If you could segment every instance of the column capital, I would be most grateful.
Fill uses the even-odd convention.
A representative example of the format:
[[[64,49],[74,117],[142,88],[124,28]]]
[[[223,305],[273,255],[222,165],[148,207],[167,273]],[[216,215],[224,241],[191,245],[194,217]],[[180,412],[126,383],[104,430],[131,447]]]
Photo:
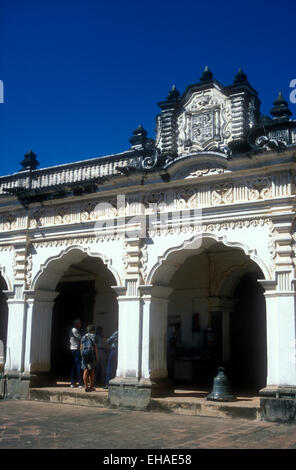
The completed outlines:
[[[58,295],[60,293],[55,291],[39,290],[25,290],[24,293],[25,299],[30,302],[36,301],[53,302]]]
[[[7,300],[7,301],[14,300],[15,300],[15,290],[2,290],[2,293],[6,296]],[[20,300],[22,299],[17,299]]]
[[[111,286],[111,288],[115,291],[117,295],[121,297],[121,296],[125,296],[127,291],[127,286]]]
[[[264,294],[265,295],[276,292],[277,285],[277,281],[274,279],[271,280],[267,279],[258,279],[258,282],[261,284],[265,291]]]
[[[167,286],[157,285],[140,285],[139,288],[142,297],[154,297],[159,298],[168,299],[170,295],[173,291],[173,288]]]

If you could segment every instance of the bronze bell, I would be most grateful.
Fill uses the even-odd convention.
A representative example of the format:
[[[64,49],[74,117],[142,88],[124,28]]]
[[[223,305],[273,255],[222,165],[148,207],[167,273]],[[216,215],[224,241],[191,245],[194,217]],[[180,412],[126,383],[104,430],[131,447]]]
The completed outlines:
[[[219,367],[217,376],[214,379],[212,392],[208,395],[206,396],[207,400],[218,401],[233,401],[236,399],[235,398],[231,390],[229,382],[227,377],[225,374],[225,370],[223,367]]]

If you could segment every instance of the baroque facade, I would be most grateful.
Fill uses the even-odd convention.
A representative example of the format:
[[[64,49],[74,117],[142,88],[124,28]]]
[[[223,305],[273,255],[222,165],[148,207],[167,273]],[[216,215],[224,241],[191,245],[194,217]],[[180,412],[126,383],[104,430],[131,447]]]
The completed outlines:
[[[159,103],[160,113],[156,119],[156,139],[150,139],[141,125],[134,131],[127,151],[118,154],[40,169],[34,153],[28,152],[18,173],[0,177],[0,209],[1,335],[6,347],[5,369],[9,397],[26,397],[30,386],[40,384],[53,367],[53,335],[63,313],[54,313],[62,285],[92,285],[90,290],[81,294],[83,301],[80,308],[88,310],[87,319],[103,325],[107,334],[113,332],[118,315],[119,341],[117,373],[109,388],[110,403],[116,405],[146,407],[152,396],[165,389],[167,382],[167,337],[177,324],[180,344],[188,348],[201,347],[203,334],[217,319],[220,326],[221,361],[232,364],[236,350],[230,335],[258,338],[262,366],[257,385],[262,395],[273,397],[296,396],[295,245],[296,121],[292,120],[288,105],[280,93],[271,110],[271,117],[261,116],[259,96],[240,69],[230,86],[221,85],[206,67],[198,83],[188,86],[182,96],[173,86],[166,100]],[[241,314],[237,313],[238,284],[248,276],[253,276],[264,300],[253,324],[244,324],[250,312],[241,304]],[[254,376],[258,357],[254,359],[246,344],[246,354],[252,362]],[[192,328],[191,319],[197,312],[200,325],[196,331]],[[232,332],[239,314],[243,317],[241,326]],[[265,325],[261,340],[255,331]],[[240,365],[247,364],[242,354]],[[256,322],[257,316],[261,318],[261,327]],[[248,304],[251,311],[258,308]]]

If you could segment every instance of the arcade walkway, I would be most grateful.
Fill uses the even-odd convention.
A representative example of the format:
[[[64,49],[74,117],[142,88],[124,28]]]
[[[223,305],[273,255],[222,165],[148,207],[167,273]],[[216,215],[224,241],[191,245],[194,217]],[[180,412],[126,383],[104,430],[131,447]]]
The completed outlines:
[[[296,449],[296,426],[292,425],[252,421],[238,419],[234,420],[223,418],[184,416],[165,413],[136,411],[55,404],[26,401],[0,400],[0,449],[135,449],[292,449]]]

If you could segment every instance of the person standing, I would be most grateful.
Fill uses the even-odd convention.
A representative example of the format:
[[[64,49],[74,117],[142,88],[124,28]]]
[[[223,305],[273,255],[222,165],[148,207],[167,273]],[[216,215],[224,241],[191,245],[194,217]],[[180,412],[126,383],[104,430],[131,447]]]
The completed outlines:
[[[94,325],[87,325],[87,333],[81,338],[81,342],[80,347],[82,360],[81,361],[81,367],[83,371],[83,379],[86,392],[95,391],[94,384],[95,371],[96,363],[99,363],[98,351],[96,342],[95,327]]]
[[[71,385],[69,386],[74,389],[75,383],[75,376],[77,376],[78,381],[79,385],[79,389],[83,387],[82,373],[81,368],[81,361],[80,346],[81,338],[83,333],[81,328],[82,324],[80,319],[74,319],[73,326],[70,333],[70,348],[72,356],[73,362],[70,378]]]
[[[106,372],[106,384],[104,388],[108,388],[109,386],[109,382],[116,374],[117,363],[118,343],[118,330],[117,330],[107,339],[108,345],[109,343],[111,348],[110,350],[107,367]]]
[[[108,360],[109,345],[106,340],[106,339],[103,334],[103,327],[100,326],[96,328],[96,340],[98,349],[99,359],[99,366],[97,369],[96,374],[96,378],[98,382],[103,386],[101,387],[105,387],[106,383],[106,371]]]

